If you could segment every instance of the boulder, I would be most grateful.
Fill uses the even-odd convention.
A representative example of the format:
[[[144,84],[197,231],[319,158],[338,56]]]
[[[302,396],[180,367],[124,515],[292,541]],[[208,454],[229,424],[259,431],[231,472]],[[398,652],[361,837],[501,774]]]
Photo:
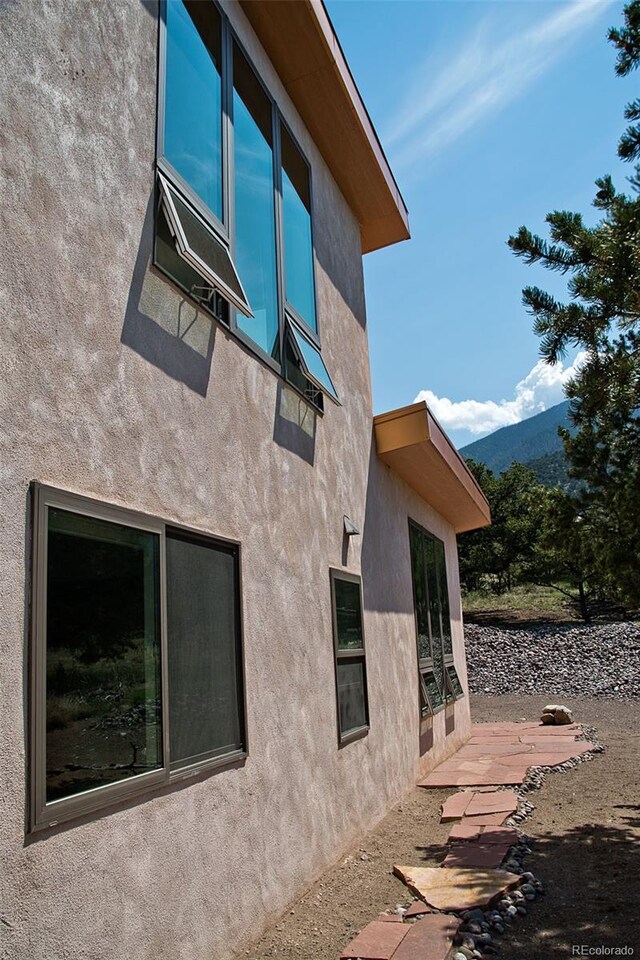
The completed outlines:
[[[544,707],[541,718],[542,724],[569,724],[573,722],[573,715],[571,710],[565,705],[550,704]]]

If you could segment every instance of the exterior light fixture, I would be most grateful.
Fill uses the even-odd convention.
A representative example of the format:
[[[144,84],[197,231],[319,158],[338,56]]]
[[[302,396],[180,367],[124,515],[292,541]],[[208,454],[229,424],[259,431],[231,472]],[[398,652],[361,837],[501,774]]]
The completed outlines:
[[[356,535],[360,535],[360,531],[355,525],[351,519],[344,514],[344,531],[345,535],[349,537]]]

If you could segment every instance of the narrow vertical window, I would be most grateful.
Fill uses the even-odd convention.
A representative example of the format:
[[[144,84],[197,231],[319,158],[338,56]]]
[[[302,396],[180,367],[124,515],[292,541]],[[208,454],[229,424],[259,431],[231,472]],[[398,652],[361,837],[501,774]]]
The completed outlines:
[[[167,568],[167,616],[170,718],[169,729],[171,768],[185,767],[219,756],[242,751],[244,744],[244,725],[242,703],[242,678],[237,601],[238,591],[237,550],[181,532],[168,530],[166,540]]]
[[[48,506],[46,532],[46,803],[59,800],[162,768],[158,534]]]
[[[429,622],[428,596],[426,586],[424,546],[424,540],[419,530],[414,527],[410,527],[410,537],[416,628],[418,644],[418,655],[420,660],[428,661],[432,660],[431,643],[431,632]]]
[[[436,541],[436,554],[438,585],[440,604],[443,652],[445,660],[453,657],[448,589],[448,585],[446,569],[446,561],[444,545],[441,541]]]
[[[411,521],[409,527],[411,565],[412,575],[422,716],[433,713],[446,702],[464,695],[454,664],[446,566],[446,557],[444,543]]]
[[[331,571],[332,596],[339,740],[342,744],[366,733],[369,725],[367,685],[363,627],[361,586],[359,578],[342,572]]]
[[[273,162],[272,105],[238,46],[233,44],[233,93],[235,205],[235,263],[252,309],[253,318],[237,314],[237,326],[268,355],[279,361],[279,334],[275,234],[275,204]]]
[[[317,329],[311,214],[311,197],[309,167],[284,125],[280,123],[282,167],[282,193],[284,248],[285,288],[287,304],[297,318],[302,319],[315,334]]]
[[[163,154],[165,158],[188,186],[219,220],[223,220],[221,41],[221,21],[217,9],[210,0],[166,0],[166,50]]]
[[[442,680],[444,667],[444,659],[442,639],[441,612],[436,554],[436,543],[433,537],[422,535],[425,554],[425,569],[429,610],[429,614],[432,642],[432,654],[434,671],[440,682]]]

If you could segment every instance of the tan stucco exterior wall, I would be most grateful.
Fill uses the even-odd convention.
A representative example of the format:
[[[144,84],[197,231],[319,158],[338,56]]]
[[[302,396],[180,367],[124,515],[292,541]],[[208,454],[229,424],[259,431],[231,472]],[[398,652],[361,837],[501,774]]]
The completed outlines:
[[[319,309],[324,356],[343,401],[316,421],[314,441],[279,413],[283,383],[222,327],[201,316],[150,268],[156,93],[157,8],[139,0],[11,0],[0,5],[0,151],[3,183],[0,210],[0,289],[3,374],[0,380],[0,506],[4,522],[0,587],[1,722],[0,727],[0,818],[1,894],[0,955],[8,960],[209,960],[227,957],[280,913],[289,901],[409,790],[417,775],[465,739],[469,723],[467,698],[433,718],[433,747],[420,757],[417,669],[407,521],[409,515],[446,541],[456,662],[465,681],[455,538],[449,526],[375,458],[359,228],[236,5],[225,4],[235,27],[313,165]],[[29,577],[29,482],[34,479],[241,541],[249,757],[245,764],[168,788],[34,838],[26,835],[27,676]],[[329,574],[331,566],[363,574],[371,731],[367,737],[338,750]],[[343,513],[361,526],[343,565]]]

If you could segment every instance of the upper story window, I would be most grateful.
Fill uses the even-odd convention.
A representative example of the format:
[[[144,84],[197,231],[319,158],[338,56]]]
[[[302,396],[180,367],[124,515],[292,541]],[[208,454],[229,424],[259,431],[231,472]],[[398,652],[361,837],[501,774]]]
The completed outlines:
[[[281,123],[282,193],[285,269],[285,284],[287,307],[294,316],[301,319],[317,334],[317,329],[311,221],[311,192],[309,168],[286,128]]]
[[[237,316],[238,326],[274,360],[279,361],[279,330],[276,252],[276,232],[272,116],[272,104],[239,47],[233,43],[233,139],[235,219],[235,257],[239,274],[243,278],[254,317]]]
[[[250,64],[228,22],[212,0],[165,0],[162,6],[157,163],[159,191],[154,263],[190,296],[211,313],[321,410],[323,393],[339,403],[337,392],[320,351],[316,301],[310,167],[281,118],[277,107]]]
[[[164,156],[181,178],[202,201],[219,221],[223,222],[222,161],[222,32],[221,19],[214,5],[196,0],[170,0],[166,6],[166,37],[164,133]]]

